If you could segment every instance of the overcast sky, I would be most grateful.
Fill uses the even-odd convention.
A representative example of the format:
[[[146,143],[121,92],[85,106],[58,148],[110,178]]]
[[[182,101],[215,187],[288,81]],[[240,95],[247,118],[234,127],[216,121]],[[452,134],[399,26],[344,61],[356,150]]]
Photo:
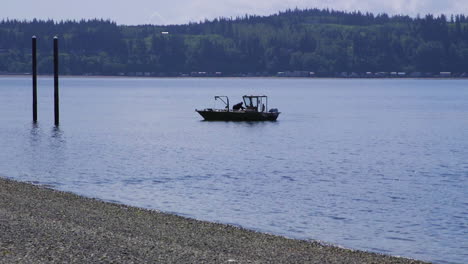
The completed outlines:
[[[329,8],[339,10],[353,11],[357,10],[377,13],[402,14],[414,16],[418,14],[424,15],[428,13],[437,14],[468,14],[468,0],[163,0],[36,0],[1,0],[0,11],[0,18],[21,19],[31,19],[36,18],[45,19],[49,18],[57,20],[66,19],[97,18],[111,19],[119,24],[133,25],[140,24],[178,24],[218,17],[233,17],[246,14],[269,15],[288,8]]]

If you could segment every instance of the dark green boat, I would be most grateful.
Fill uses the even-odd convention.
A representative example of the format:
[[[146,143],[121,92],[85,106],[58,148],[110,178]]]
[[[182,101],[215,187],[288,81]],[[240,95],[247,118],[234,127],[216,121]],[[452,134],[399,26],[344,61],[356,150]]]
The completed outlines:
[[[225,108],[219,109],[208,108],[201,110],[194,110],[197,112],[207,121],[276,121],[280,113],[276,108],[271,109],[267,111],[268,104],[268,100],[267,96],[263,95],[259,96],[255,95],[243,95],[243,102],[239,103],[235,105],[230,110],[229,99],[227,96],[214,96],[215,100],[220,100],[225,104]]]

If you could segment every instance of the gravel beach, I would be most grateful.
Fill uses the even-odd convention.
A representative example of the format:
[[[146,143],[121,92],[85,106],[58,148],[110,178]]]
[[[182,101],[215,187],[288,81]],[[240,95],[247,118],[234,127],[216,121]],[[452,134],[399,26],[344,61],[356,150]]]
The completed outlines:
[[[283,237],[255,232],[232,226],[195,220],[160,212],[105,202],[26,183],[0,178],[0,263],[191,263],[425,263],[420,261],[360,251],[355,251],[321,244],[316,242],[288,239]]]

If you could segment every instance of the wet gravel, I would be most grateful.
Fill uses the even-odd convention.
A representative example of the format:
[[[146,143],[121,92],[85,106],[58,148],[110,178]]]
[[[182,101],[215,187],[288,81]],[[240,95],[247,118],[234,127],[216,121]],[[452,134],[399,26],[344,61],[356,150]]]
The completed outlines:
[[[318,242],[288,239],[283,237],[251,231],[233,226],[195,220],[156,211],[105,202],[51,189],[41,186],[0,178],[0,263],[226,263],[424,263],[420,261],[360,251],[355,251],[327,245]]]

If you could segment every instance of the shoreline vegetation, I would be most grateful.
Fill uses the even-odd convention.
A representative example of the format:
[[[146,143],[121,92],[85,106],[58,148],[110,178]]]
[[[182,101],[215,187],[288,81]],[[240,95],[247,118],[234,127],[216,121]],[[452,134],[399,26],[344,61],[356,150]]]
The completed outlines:
[[[189,76],[195,77],[200,76],[207,77],[214,75],[247,77],[252,76],[319,77],[468,77],[468,17],[462,14],[411,16],[338,11],[327,9],[291,9],[267,16],[246,15],[234,18],[219,18],[180,25],[118,25],[113,21],[101,19],[84,20],[19,20],[4,18],[0,22],[0,74],[31,72],[31,36],[37,36],[38,71],[41,75],[53,73],[52,39],[57,36],[59,40],[61,73],[69,75],[156,76],[164,77]]]
[[[233,226],[196,220],[155,211],[101,201],[51,189],[45,186],[31,184],[0,177],[0,263],[94,263],[98,262],[137,263],[359,263],[426,263],[421,261],[356,250],[346,249],[313,241],[296,240],[278,236],[256,232]]]
[[[461,80],[468,79],[468,75],[463,75],[455,74],[447,76],[435,74],[433,75],[416,76],[412,75],[398,76],[393,76],[389,75],[383,76],[368,76],[364,75],[350,76],[337,75],[333,76],[312,76],[290,75],[292,76],[276,75],[238,74],[234,75],[214,75],[216,74],[198,75],[183,74],[177,75],[103,75],[91,74],[81,75],[67,74],[65,75],[60,75],[60,78],[147,78],[151,79],[164,78],[264,78],[287,79],[360,79],[424,79]],[[18,77],[31,78],[32,74],[30,73],[0,73],[0,78],[13,77]],[[50,74],[42,74],[37,76],[40,78],[53,78],[54,75]]]

